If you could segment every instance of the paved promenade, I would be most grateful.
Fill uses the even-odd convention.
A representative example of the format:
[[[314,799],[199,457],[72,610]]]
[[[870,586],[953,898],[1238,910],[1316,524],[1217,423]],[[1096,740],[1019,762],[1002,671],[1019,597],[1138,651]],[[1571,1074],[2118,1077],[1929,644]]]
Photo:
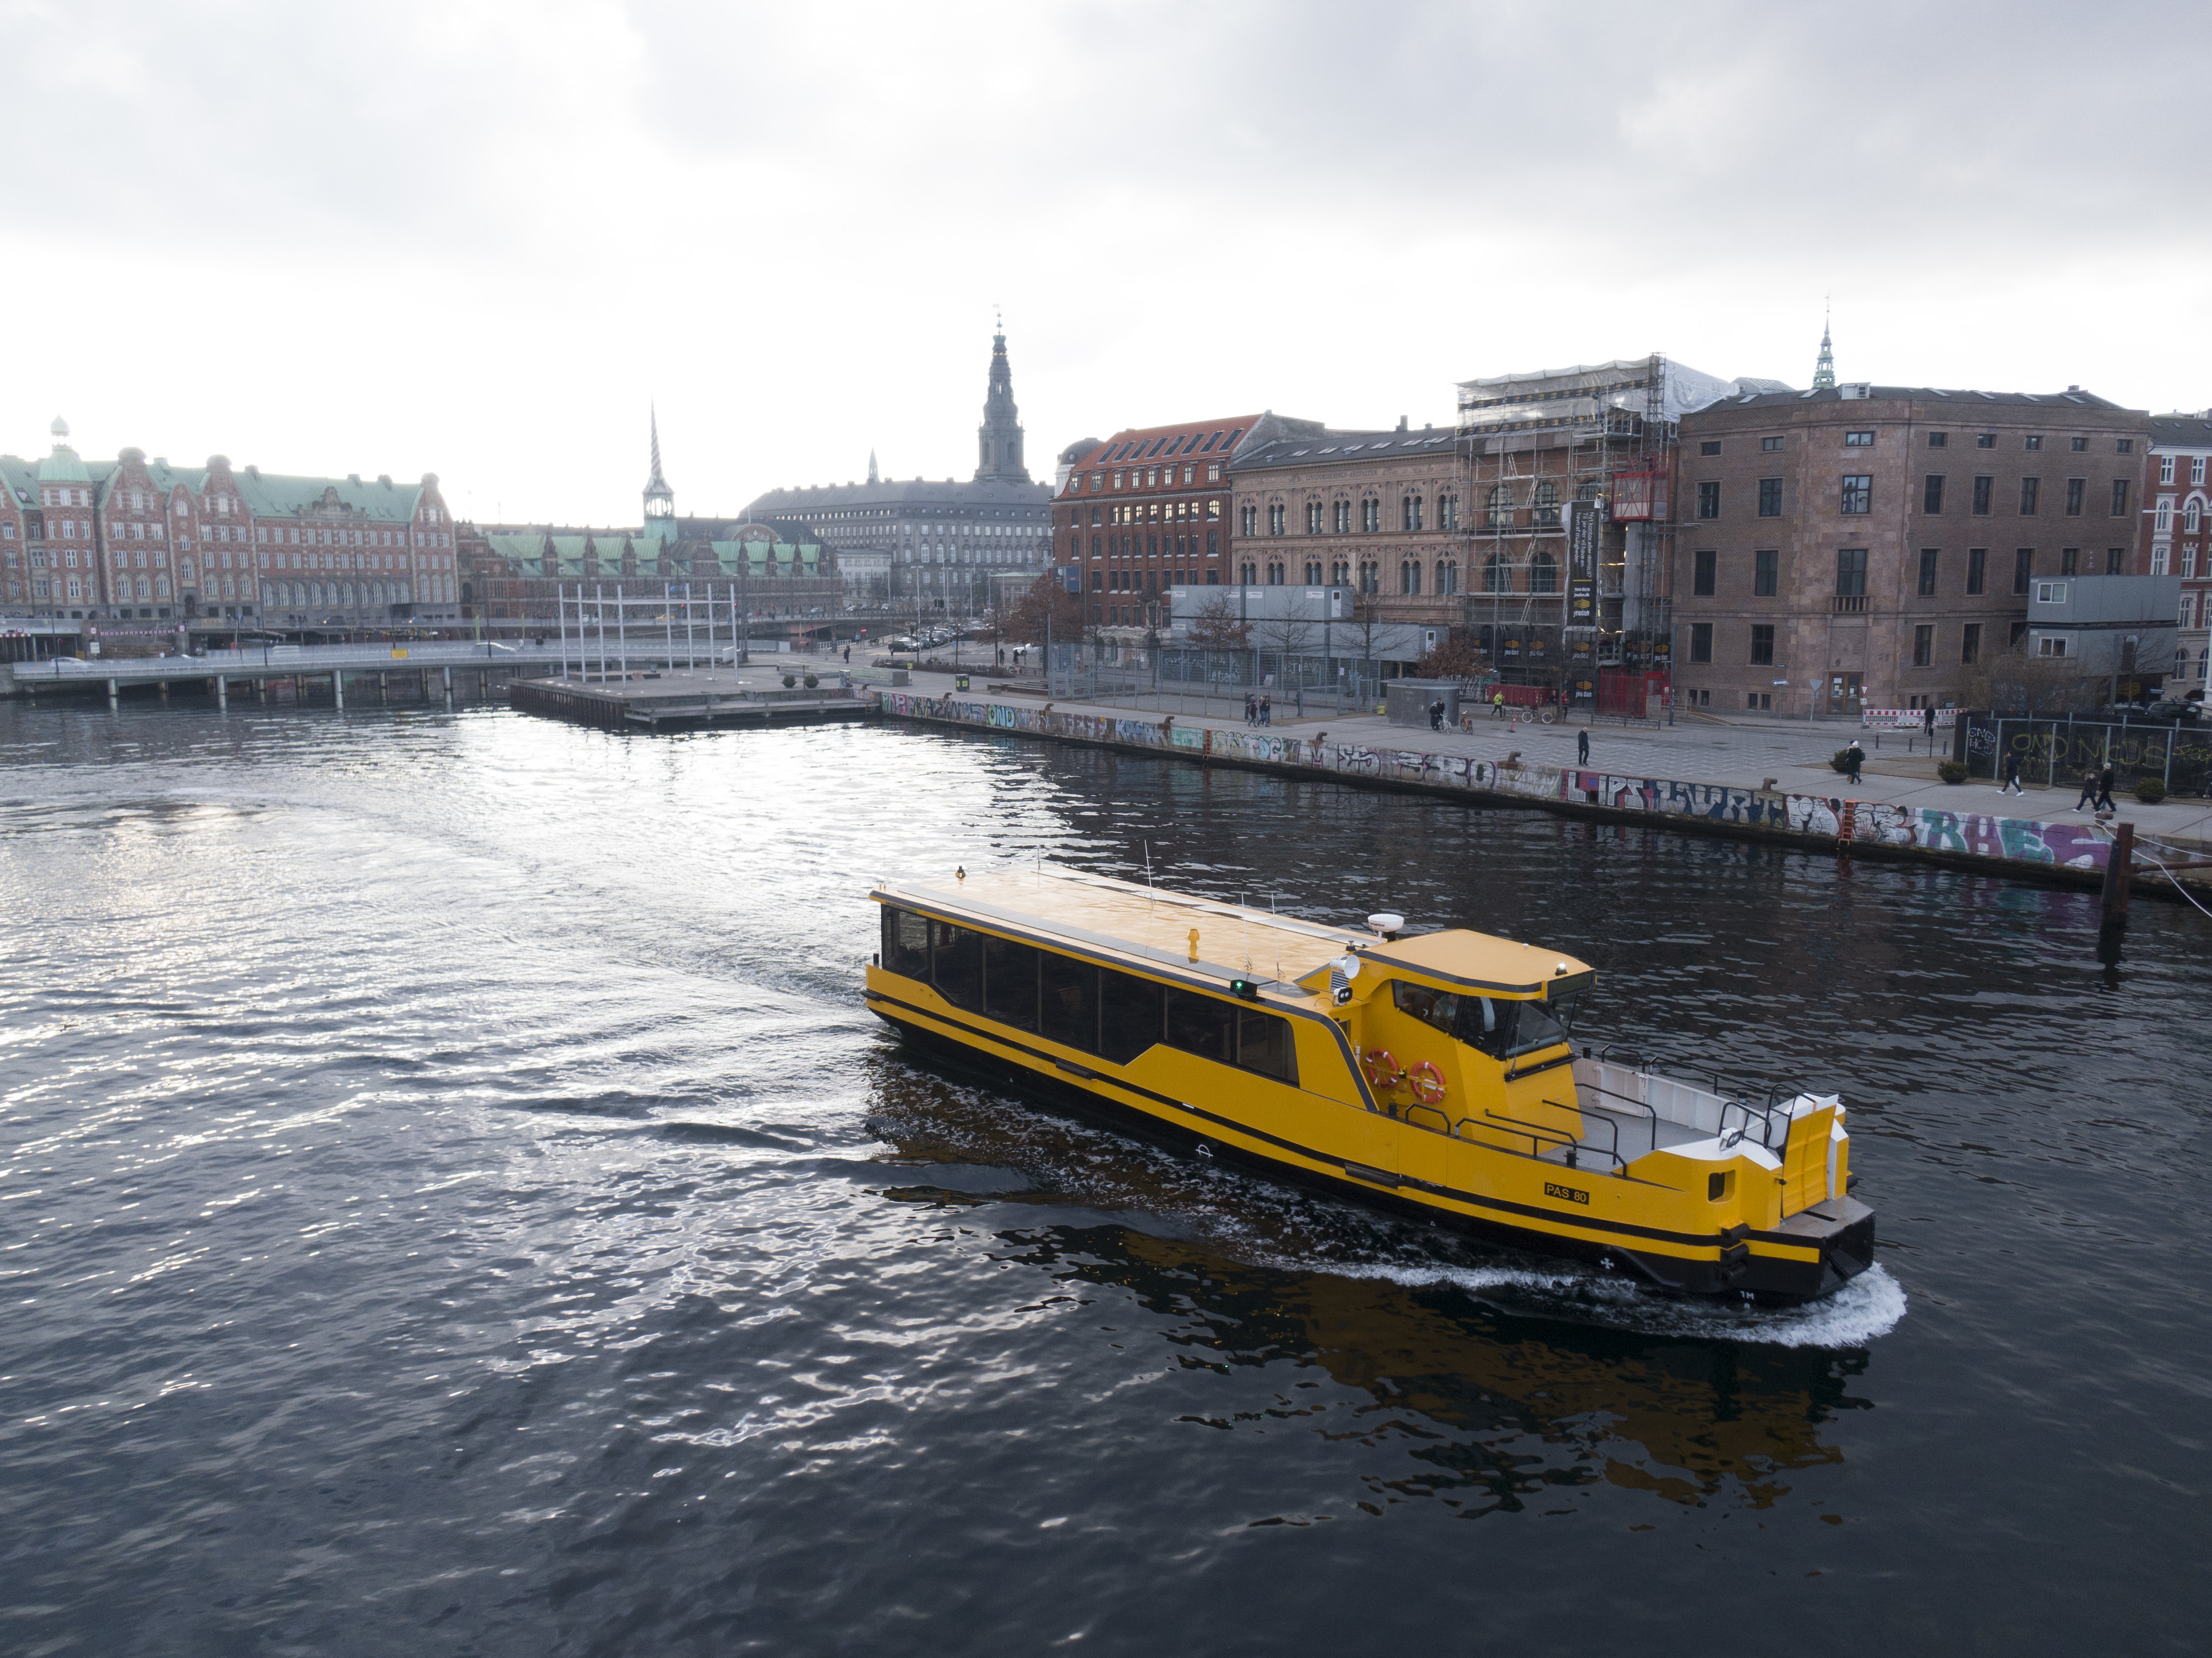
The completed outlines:
[[[1604,721],[1591,727],[1588,770],[1756,790],[1771,778],[1778,791],[2036,820],[2089,819],[2070,811],[2079,793],[2078,778],[2051,788],[2031,783],[2021,795],[2007,795],[1992,784],[1978,780],[1955,786],[1942,783],[1924,739],[1893,732],[1865,732],[1846,722],[1699,714],[1645,729],[1639,722]],[[1379,715],[1290,717],[1279,704],[1271,729],[1310,739],[1325,732],[1331,742],[1501,760],[1517,750],[1527,764],[1560,767],[1577,765],[1577,724],[1518,725],[1479,714],[1473,732],[1393,726]],[[2136,823],[2139,833],[2189,843],[2212,842],[2212,801],[2176,798],[2151,807],[2122,794],[2118,816]],[[1862,784],[1856,791],[1829,765],[1829,757],[1856,735],[1869,755]],[[1057,711],[1154,720],[1170,717],[1152,710],[1060,701],[1052,705]],[[968,695],[1041,708],[1048,699],[1030,692],[986,690],[986,676],[975,673]],[[931,696],[956,695],[951,675],[916,672],[910,689]],[[1243,729],[1242,718],[1174,714],[1177,728]],[[1938,732],[1939,752],[1947,756],[1948,732]]]

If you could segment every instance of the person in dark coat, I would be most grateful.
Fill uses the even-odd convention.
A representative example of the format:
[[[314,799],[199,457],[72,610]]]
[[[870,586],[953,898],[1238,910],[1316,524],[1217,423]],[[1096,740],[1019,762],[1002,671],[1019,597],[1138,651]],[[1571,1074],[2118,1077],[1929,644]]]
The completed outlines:
[[[1923,710],[1923,731],[1931,739],[1936,726],[1936,712],[1931,702]]]
[[[2098,791],[2094,805],[2097,810],[2105,811],[2115,810],[2112,790],[2115,780],[2115,767],[2107,760],[2097,774]]]
[[[1861,744],[1855,737],[1847,747],[1846,760],[1849,769],[1847,774],[1848,781],[1855,786],[1860,784],[1864,756]]]
[[[2085,770],[2082,778],[2081,794],[2073,810],[2077,811],[2087,808],[2094,809],[2098,790],[2098,773],[2093,768]]]
[[[1587,765],[1589,760],[1590,748],[1589,729],[1585,726],[1577,732],[1577,763],[1583,765]]]
[[[2000,793],[2025,793],[2021,780],[2021,760],[2017,751],[2010,751],[2005,757],[2003,770],[2003,784]]]

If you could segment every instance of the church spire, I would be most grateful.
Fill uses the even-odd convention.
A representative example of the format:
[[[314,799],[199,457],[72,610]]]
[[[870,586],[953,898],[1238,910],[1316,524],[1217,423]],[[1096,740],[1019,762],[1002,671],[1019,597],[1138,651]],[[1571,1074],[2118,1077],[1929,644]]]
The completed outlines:
[[[975,482],[996,481],[1027,483],[1031,482],[1022,456],[1023,434],[1011,386],[1011,374],[1001,321],[994,333],[983,422],[979,429],[979,465],[975,474]]]
[[[1813,390],[1832,389],[1836,384],[1829,319],[1824,304],[1824,328],[1812,385]]]
[[[877,455],[872,448],[869,459],[867,481],[869,484],[875,485],[880,483]]]
[[[650,444],[651,463],[650,476],[642,493],[645,519],[649,522],[658,519],[668,519],[673,517],[673,491],[664,477],[657,428],[657,408],[650,412]]]

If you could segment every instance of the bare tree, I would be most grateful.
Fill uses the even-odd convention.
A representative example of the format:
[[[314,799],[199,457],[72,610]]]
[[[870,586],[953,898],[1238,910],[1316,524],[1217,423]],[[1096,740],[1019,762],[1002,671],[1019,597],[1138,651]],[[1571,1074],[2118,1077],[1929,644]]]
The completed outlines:
[[[1244,647],[1253,635],[1251,624],[1240,617],[1225,589],[1217,591],[1190,616],[1189,635],[1193,645],[1209,649]]]
[[[1966,707],[2045,716],[2092,710],[2104,701],[2105,679],[2081,677],[2070,659],[2031,656],[2018,646],[2002,653],[1987,654],[1962,677],[1960,699]]]
[[[1024,643],[1042,643],[1046,638],[1048,618],[1054,639],[1071,643],[1083,635],[1084,608],[1080,597],[1067,591],[1061,580],[1050,574],[1040,576],[1004,621],[1004,637]]]

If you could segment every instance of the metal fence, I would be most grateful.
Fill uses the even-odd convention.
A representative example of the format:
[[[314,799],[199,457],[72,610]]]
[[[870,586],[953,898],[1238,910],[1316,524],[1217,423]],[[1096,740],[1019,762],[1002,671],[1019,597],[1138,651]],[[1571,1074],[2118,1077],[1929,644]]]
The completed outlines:
[[[1053,646],[1048,690],[1053,698],[1170,712],[1230,715],[1241,713],[1246,696],[1267,698],[1279,716],[1374,711],[1382,702],[1382,665],[1375,659],[1285,653],[1252,648],[1209,648],[1170,646],[1106,657],[1088,645]]]
[[[2212,796],[2212,731],[2166,721],[2107,723],[2046,718],[2009,719],[1977,713],[1967,716],[1963,738],[1969,775],[1993,780],[2002,776],[2005,756],[2017,756],[2024,780],[2060,786],[2078,783],[2084,772],[2112,764],[2117,787],[2128,790],[2143,777],[2158,779],[2169,793]]]

